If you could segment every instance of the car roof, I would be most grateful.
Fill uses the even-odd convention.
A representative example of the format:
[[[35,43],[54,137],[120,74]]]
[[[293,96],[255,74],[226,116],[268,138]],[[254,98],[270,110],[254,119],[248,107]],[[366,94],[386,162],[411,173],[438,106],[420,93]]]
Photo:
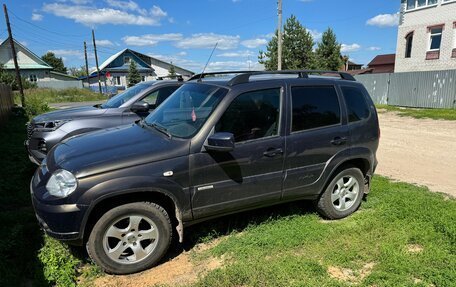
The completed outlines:
[[[192,77],[188,82],[201,82],[223,86],[230,87],[240,84],[253,83],[257,83],[262,81],[283,80],[288,80],[293,82],[300,81],[316,80],[324,82],[346,81],[357,82],[350,74],[336,71],[324,71],[302,70],[298,70],[296,71],[241,71],[210,73],[199,74]]]

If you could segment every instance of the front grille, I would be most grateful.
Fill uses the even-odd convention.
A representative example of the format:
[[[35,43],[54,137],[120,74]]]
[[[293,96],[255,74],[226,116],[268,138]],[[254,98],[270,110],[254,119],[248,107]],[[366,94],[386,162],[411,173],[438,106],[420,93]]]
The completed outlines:
[[[27,123],[26,127],[27,131],[27,138],[30,139],[33,133],[33,131],[34,127],[32,123],[28,122],[30,123]]]

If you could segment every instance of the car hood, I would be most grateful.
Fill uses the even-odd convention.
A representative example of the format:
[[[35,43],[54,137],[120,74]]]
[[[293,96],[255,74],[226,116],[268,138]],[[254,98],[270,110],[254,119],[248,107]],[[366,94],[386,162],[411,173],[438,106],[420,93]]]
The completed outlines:
[[[37,123],[58,120],[69,120],[82,117],[89,117],[98,116],[104,114],[108,109],[101,109],[94,106],[83,106],[81,107],[73,108],[58,110],[50,112],[37,116],[33,118],[32,122]]]
[[[152,128],[138,124],[122,126],[98,131],[70,138],[61,142],[52,149],[48,155],[48,166],[50,170],[58,168],[62,168],[72,172],[79,178],[114,170],[177,157],[187,155],[189,151],[189,141],[175,138],[170,138]]]

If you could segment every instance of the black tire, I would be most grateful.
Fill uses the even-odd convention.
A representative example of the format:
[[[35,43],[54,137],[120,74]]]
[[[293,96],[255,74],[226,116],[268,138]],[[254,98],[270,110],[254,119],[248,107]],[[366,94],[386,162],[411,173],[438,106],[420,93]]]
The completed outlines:
[[[87,251],[92,260],[103,269],[106,273],[117,274],[126,274],[135,273],[150,268],[160,260],[167,251],[170,245],[172,238],[172,228],[171,221],[168,214],[165,209],[155,203],[141,202],[136,202],[122,205],[114,208],[105,213],[96,223],[91,232],[86,245]],[[119,249],[126,249],[119,254],[112,252],[108,256],[109,250],[117,250],[116,246]],[[112,237],[108,235],[108,231],[114,230],[116,236]],[[152,233],[157,236],[152,239],[144,239],[144,237],[152,237]],[[136,230],[132,227],[137,226]],[[137,252],[133,250],[142,250]],[[136,256],[145,256],[139,258]],[[111,258],[117,258],[117,261]],[[148,230],[140,230],[145,228]]]
[[[359,207],[361,203],[364,193],[364,178],[362,172],[358,168],[352,167],[347,167],[336,174],[321,195],[317,202],[316,207],[318,212],[324,217],[330,219],[340,219],[348,216],[355,212]],[[350,177],[356,180],[358,185],[358,193],[355,200],[347,200],[348,198],[346,196],[344,202],[349,202],[350,205],[345,206],[347,210],[343,210],[340,206],[341,206],[341,199],[334,201],[338,204],[333,203],[334,198],[331,196],[337,197],[339,193],[337,191],[339,190],[338,186],[339,186],[338,182],[343,181],[350,178]],[[346,192],[352,192],[345,188]]]

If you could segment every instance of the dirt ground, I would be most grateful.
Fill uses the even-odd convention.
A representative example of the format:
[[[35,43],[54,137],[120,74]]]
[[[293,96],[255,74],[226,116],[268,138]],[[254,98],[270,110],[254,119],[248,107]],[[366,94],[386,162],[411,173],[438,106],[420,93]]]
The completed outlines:
[[[417,119],[409,117],[401,117],[392,112],[387,112],[379,110],[379,117],[381,132],[380,144],[377,156],[379,162],[376,173],[382,175],[390,177],[393,179],[426,186],[432,191],[443,192],[456,197],[456,121],[450,121],[427,119]]]

